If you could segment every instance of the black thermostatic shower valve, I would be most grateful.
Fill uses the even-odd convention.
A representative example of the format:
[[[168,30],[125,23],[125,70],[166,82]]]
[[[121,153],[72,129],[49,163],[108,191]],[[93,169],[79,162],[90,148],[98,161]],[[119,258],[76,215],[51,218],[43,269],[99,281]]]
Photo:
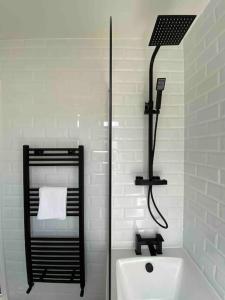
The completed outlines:
[[[152,179],[144,179],[143,177],[139,176],[137,176],[135,180],[135,185],[144,185],[148,186],[157,185],[167,185],[167,180],[163,179],[159,179],[161,178],[157,176],[153,176]]]

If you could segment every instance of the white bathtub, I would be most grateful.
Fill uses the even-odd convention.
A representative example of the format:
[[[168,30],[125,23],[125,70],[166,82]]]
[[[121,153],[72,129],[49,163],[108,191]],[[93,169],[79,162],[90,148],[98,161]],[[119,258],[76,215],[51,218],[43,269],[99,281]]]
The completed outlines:
[[[164,255],[155,257],[146,256],[148,252],[144,251],[144,256],[136,256],[133,250],[113,250],[112,255],[112,300],[180,300],[220,300],[220,299],[214,290],[209,284],[199,269],[186,252],[182,249],[164,249]],[[152,273],[146,272],[145,267],[147,262],[152,263],[154,268]],[[117,296],[117,290],[119,291]]]

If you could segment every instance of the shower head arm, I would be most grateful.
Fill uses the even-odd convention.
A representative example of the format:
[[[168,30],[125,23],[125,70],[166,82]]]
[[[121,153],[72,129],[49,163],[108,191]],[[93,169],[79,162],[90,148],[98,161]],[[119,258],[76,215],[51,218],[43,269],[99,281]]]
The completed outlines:
[[[156,46],[153,52],[150,63],[149,68],[149,105],[151,101],[152,103],[153,101],[153,69],[155,58],[160,48],[160,45],[159,45],[157,46]]]

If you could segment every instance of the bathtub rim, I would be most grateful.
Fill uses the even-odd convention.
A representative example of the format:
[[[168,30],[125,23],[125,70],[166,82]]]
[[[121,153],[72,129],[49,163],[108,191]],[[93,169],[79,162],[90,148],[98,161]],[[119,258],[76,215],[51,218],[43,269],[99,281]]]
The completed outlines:
[[[186,250],[187,249],[181,248],[164,248],[163,250],[163,254],[158,257],[174,257],[183,258],[184,262],[186,263],[190,263],[192,268],[194,268],[198,274],[205,284],[207,289],[212,294],[215,296],[213,300],[221,300],[221,299],[218,294],[214,288],[208,280],[200,268],[195,262],[194,260]],[[119,259],[137,257],[135,254],[134,249],[112,249],[112,278],[111,287],[112,285],[111,294],[111,300],[117,300],[116,276],[116,261]],[[144,257],[148,256],[149,258],[149,253],[147,249],[143,249],[143,253],[142,257]]]

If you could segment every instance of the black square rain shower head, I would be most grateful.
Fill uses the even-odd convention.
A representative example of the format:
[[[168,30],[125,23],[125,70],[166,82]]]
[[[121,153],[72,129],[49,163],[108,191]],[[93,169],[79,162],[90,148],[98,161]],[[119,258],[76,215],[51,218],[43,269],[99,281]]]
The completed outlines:
[[[162,46],[179,45],[188,30],[193,22],[196,16],[194,15],[161,15],[157,17],[157,18],[151,38],[150,43],[149,41],[149,46]]]

